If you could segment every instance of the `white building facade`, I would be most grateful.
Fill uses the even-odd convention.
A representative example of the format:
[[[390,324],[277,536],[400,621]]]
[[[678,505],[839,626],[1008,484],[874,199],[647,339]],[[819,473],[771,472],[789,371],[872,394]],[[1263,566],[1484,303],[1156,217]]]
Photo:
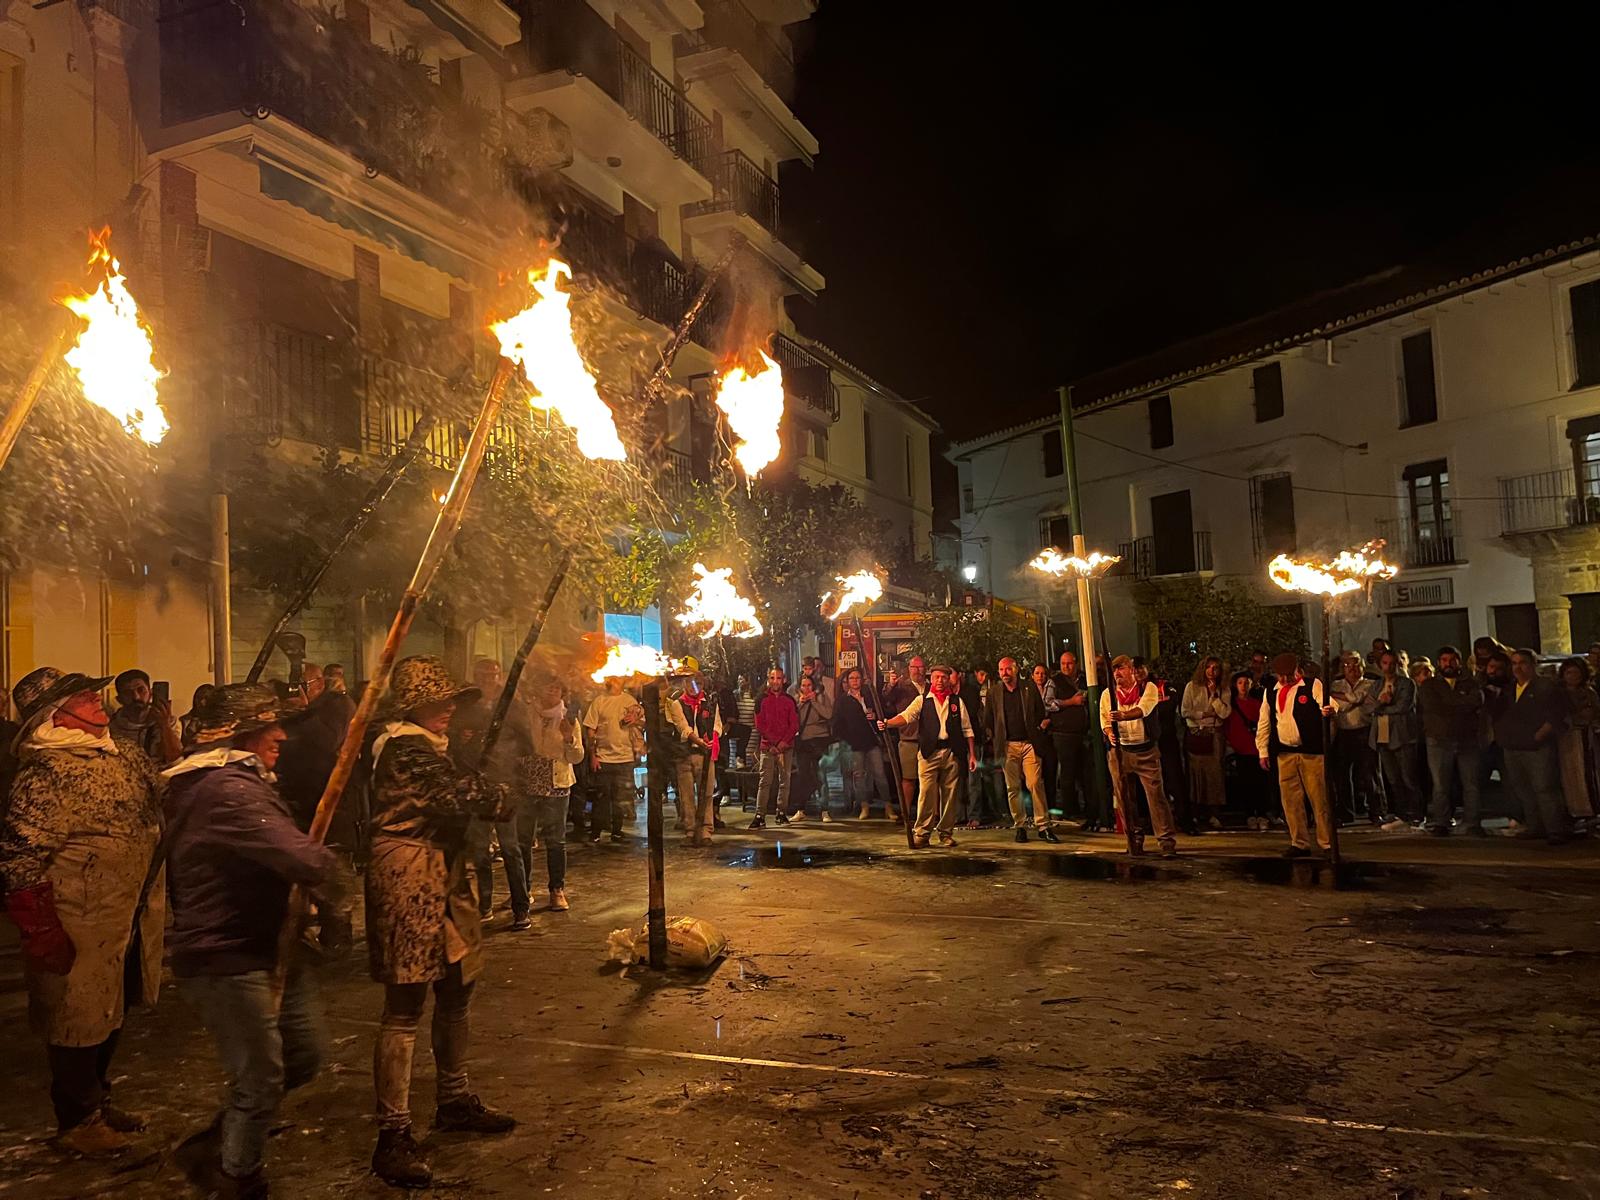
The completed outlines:
[[[1102,590],[1112,651],[1158,652],[1136,605],[1139,581],[1198,575],[1246,580],[1267,603],[1294,602],[1267,582],[1265,564],[1280,550],[1311,559],[1382,536],[1401,576],[1374,589],[1371,606],[1343,605],[1333,627],[1335,646],[1365,648],[1374,635],[1418,655],[1487,635],[1553,656],[1600,639],[1600,240],[1588,239],[1432,285],[1406,276],[1376,280],[1082,381],[1071,390],[1085,537],[1092,547],[1123,554],[1125,562]],[[1072,527],[1058,416],[1051,415],[952,446],[962,488],[960,553],[981,586],[1049,613],[1056,637],[1071,639],[1076,605],[1021,566],[1045,544],[1066,545]],[[1308,633],[1318,639],[1318,618],[1307,605]]]

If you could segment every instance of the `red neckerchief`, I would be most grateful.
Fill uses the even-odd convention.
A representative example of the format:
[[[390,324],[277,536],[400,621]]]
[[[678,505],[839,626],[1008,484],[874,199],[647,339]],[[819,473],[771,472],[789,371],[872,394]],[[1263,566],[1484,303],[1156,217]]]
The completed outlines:
[[[1119,685],[1116,690],[1119,706],[1124,709],[1135,706],[1140,701],[1143,691],[1136,683],[1132,689],[1125,691]]]
[[[1278,701],[1280,713],[1286,712],[1294,692],[1299,690],[1302,680],[1295,680],[1292,686],[1286,686],[1280,685]]]

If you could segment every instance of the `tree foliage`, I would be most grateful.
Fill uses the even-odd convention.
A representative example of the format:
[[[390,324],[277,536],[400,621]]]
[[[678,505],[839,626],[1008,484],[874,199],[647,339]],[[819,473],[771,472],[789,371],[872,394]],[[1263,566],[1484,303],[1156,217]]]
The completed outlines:
[[[975,607],[947,607],[933,611],[919,623],[913,637],[914,650],[926,659],[930,665],[940,662],[965,669],[983,666],[992,672],[1001,657],[1014,657],[1024,670],[1039,658],[1038,635],[1028,622],[1010,610]]]
[[[1200,658],[1215,655],[1231,670],[1248,663],[1252,650],[1262,650],[1269,655],[1286,650],[1303,655],[1308,652],[1303,608],[1298,604],[1266,605],[1245,581],[1194,577],[1146,583],[1136,598],[1139,623],[1154,630],[1157,653],[1153,665],[1155,673],[1172,681],[1190,678]]]

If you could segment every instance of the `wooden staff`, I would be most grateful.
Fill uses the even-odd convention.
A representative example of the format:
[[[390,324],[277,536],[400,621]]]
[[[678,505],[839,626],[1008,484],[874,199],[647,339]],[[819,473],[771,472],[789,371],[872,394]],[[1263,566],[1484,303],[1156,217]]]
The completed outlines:
[[[663,736],[662,710],[664,679],[656,679],[647,684],[642,693],[645,709],[647,788],[647,842],[648,888],[647,927],[649,965],[654,970],[664,970],[667,965],[667,940],[664,886],[664,809],[663,784],[657,773],[657,767],[666,768],[658,753]]]
[[[395,487],[404,473],[422,453],[427,439],[437,422],[432,412],[424,412],[417,420],[405,444],[392,458],[369,490],[360,507],[348,522],[336,543],[326,554],[268,632],[246,677],[246,683],[257,683],[271,657],[277,638],[313,597],[327,572],[364,528]]]
[[[678,353],[687,341],[691,332],[714,289],[745,242],[743,235],[733,235],[728,245],[703,282],[695,298],[686,310],[661,353],[661,361],[641,389],[641,396],[648,403],[669,371]]]
[[[897,805],[900,809],[909,849],[917,849],[914,827],[916,815],[908,810],[902,787],[903,777],[900,768],[896,735],[892,735],[885,729],[878,729]],[[861,666],[864,682],[868,685],[865,689],[872,705],[875,729],[886,718],[881,710],[875,676],[869,677],[864,666]],[[851,618],[857,641],[858,667],[867,652],[862,623],[858,614],[852,613]]]
[[[0,469],[4,466],[32,409],[35,405],[49,376],[68,348],[76,319],[69,312],[61,320],[54,335],[32,369],[0,421]]]
[[[486,768],[518,689],[527,660],[540,638],[545,621],[570,567],[572,555],[570,550],[563,553],[545,594],[535,612],[526,635],[515,656],[507,673],[504,685],[484,734],[478,766],[481,771]]]
[[[317,843],[323,842],[361,751],[365,732],[387,688],[398,654],[419,607],[464,518],[466,506],[483,461],[489,438],[499,413],[503,393],[516,367],[503,357],[483,397],[482,405],[448,492],[394,618],[376,668],[349,723],[340,752],[309,827],[308,836]],[[280,1000],[305,906],[304,893],[295,888],[281,934],[274,982],[275,996]]]

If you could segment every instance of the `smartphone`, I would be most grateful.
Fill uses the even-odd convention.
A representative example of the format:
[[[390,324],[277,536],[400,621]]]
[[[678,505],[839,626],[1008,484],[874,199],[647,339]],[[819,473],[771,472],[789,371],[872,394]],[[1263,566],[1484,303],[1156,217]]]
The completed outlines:
[[[153,702],[160,704],[170,703],[170,681],[154,681],[151,689]]]

